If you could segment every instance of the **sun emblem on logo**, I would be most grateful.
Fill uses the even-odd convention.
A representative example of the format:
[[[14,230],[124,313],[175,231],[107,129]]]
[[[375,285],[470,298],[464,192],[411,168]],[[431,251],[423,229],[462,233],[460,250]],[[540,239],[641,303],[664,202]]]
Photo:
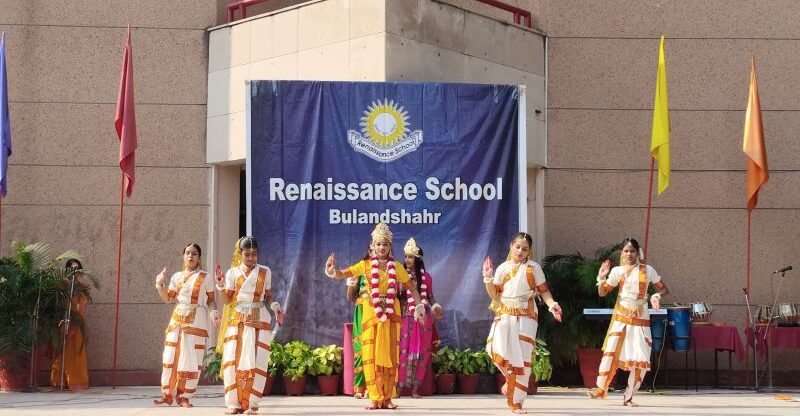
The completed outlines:
[[[409,125],[407,113],[403,108],[398,106],[393,100],[384,100],[382,103],[380,100],[371,104],[363,114],[360,121],[361,131],[364,136],[372,138],[374,143],[382,147],[389,147],[395,144],[405,136]]]
[[[387,163],[398,159],[405,155],[418,149],[423,141],[423,130],[411,130],[408,113],[399,103],[389,99],[377,100],[372,102],[363,113],[359,123],[360,131],[352,129],[347,129],[347,140],[354,150],[380,162]]]

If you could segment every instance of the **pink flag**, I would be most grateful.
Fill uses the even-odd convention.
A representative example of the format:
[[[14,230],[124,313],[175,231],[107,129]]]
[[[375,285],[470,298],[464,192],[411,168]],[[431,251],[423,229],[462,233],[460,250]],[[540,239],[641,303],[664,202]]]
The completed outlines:
[[[115,126],[120,142],[119,165],[125,176],[125,192],[128,197],[132,194],[135,178],[135,151],[137,147],[137,139],[134,101],[133,68],[130,26],[128,26],[128,31],[121,74],[121,78],[115,118]]]

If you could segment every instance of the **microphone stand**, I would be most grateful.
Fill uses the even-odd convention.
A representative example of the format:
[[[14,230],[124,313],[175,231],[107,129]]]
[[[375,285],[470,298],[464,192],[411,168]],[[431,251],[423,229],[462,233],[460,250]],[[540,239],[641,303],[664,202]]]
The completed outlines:
[[[778,289],[775,293],[772,306],[770,310],[764,337],[766,349],[767,368],[768,382],[768,389],[773,390],[772,378],[772,374],[771,357],[769,345],[767,343],[769,331],[771,326],[771,322],[775,314],[775,309],[782,285],[786,270],[780,270],[775,273],[780,273],[780,277]]]
[[[72,300],[74,288],[75,274],[74,269],[71,274],[71,279],[69,295],[68,303],[69,301],[68,309],[66,312],[66,318],[62,322],[64,323],[64,327],[62,341],[61,361],[60,378],[60,390],[63,391],[64,389],[64,375],[65,371],[66,349],[66,345],[67,337],[70,326],[72,304]]]
[[[754,354],[753,358],[754,366],[754,387],[756,392],[760,391],[759,390],[758,363],[757,353],[758,351],[758,336],[757,329],[754,325],[753,318],[751,311],[751,305],[749,300],[749,296],[747,288],[743,288],[744,295],[746,303],[747,311],[749,320],[749,324],[753,332],[753,346]]]
[[[32,328],[33,332],[32,337],[30,361],[29,387],[24,391],[29,392],[35,392],[39,390],[35,379],[36,361],[35,362],[38,327],[40,303],[42,286],[42,281],[41,274],[39,274],[38,281],[38,285],[37,298],[33,313],[32,322],[33,320]]]

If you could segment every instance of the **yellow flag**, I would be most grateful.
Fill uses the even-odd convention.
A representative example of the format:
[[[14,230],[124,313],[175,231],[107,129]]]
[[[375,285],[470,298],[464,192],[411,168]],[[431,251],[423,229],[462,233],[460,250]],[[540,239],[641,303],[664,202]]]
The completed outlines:
[[[667,86],[666,67],[664,53],[664,35],[660,40],[658,67],[655,94],[650,152],[653,158],[657,160],[658,164],[658,194],[661,194],[669,186],[670,170],[670,125]]]
[[[762,121],[758,88],[756,79],[755,60],[753,55],[751,62],[750,82],[744,130],[743,151],[748,159],[748,165],[746,185],[748,211],[752,211],[756,206],[758,198],[758,192],[766,183],[769,176]]]

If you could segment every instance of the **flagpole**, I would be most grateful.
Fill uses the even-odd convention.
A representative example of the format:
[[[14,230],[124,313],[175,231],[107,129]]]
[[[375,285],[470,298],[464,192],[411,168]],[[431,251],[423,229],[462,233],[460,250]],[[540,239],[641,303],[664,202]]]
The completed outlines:
[[[118,255],[117,264],[116,287],[115,318],[113,355],[112,376],[112,389],[116,389],[116,368],[117,358],[118,336],[119,313],[120,295],[121,267],[121,251],[122,235],[123,213],[125,190],[125,175],[122,171],[121,176],[120,205],[119,212],[118,239]]]
[[[650,170],[649,176],[648,197],[648,201],[646,213],[646,223],[644,239],[643,252],[643,257],[642,262],[646,264],[646,260],[648,251],[648,244],[650,223],[652,203],[652,197],[654,170],[655,162],[655,158],[651,157]]]

